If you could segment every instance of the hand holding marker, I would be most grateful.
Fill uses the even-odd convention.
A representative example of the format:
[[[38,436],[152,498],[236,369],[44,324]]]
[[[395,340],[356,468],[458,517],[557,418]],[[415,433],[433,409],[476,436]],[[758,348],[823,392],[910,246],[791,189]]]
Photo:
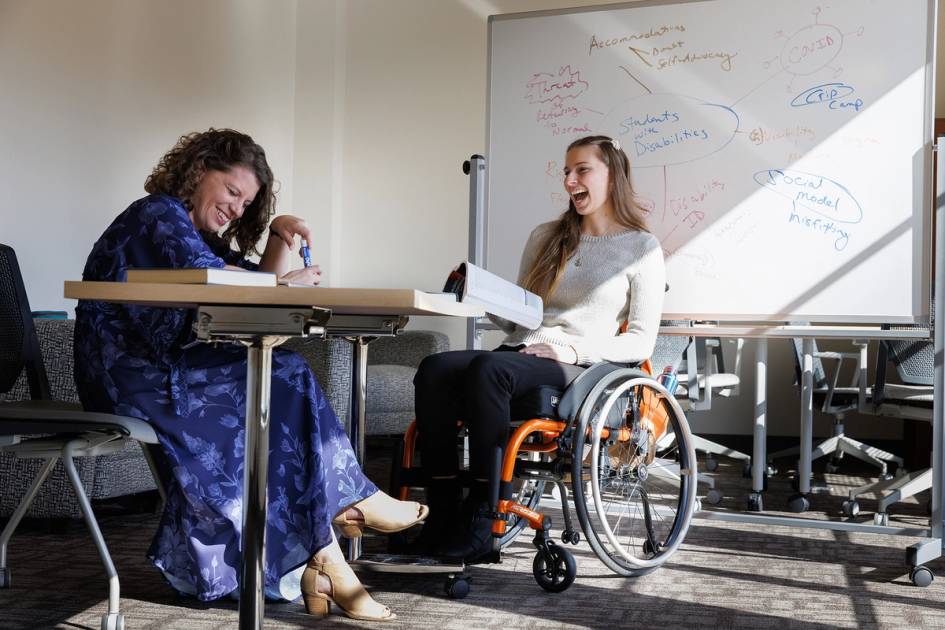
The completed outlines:
[[[304,267],[308,268],[312,266],[312,262],[310,249],[308,243],[306,239],[301,239],[301,252],[302,254]]]

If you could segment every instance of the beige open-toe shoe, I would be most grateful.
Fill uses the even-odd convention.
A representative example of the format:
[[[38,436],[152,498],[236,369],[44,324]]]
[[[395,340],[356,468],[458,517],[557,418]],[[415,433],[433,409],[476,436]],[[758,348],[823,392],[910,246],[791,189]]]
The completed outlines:
[[[389,608],[378,603],[370,596],[347,563],[324,563],[312,559],[308,563],[301,578],[301,591],[306,610],[309,614],[323,616],[330,613],[330,602],[340,607],[347,616],[354,619],[372,621],[389,621],[397,617]],[[330,582],[330,593],[322,593],[318,591],[318,574],[326,575]]]
[[[429,507],[413,501],[400,501],[393,498],[382,491],[379,491],[350,507],[358,508],[364,520],[349,520],[346,515],[347,509],[335,517],[332,522],[338,527],[345,538],[353,538],[361,536],[365,527],[384,533],[393,533],[401,531],[420,523],[429,515]]]

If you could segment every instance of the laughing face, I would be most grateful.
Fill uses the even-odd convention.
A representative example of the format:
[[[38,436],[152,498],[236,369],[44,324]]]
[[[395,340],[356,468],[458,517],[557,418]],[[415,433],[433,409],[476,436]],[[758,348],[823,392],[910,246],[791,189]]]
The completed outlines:
[[[238,219],[253,201],[261,187],[253,171],[244,166],[237,165],[225,171],[211,170],[206,172],[201,179],[191,199],[191,209],[189,216],[197,229],[208,232],[217,233],[233,220]]]
[[[611,185],[609,168],[601,159],[598,149],[593,145],[575,147],[566,153],[564,186],[579,216],[589,216],[601,212],[612,215]]]

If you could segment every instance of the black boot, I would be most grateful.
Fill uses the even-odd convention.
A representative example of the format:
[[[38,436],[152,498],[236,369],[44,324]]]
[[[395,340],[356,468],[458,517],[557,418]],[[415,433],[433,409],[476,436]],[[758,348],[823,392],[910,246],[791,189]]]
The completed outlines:
[[[454,560],[469,563],[488,561],[492,559],[493,543],[492,529],[493,521],[491,514],[493,509],[488,500],[488,484],[483,482],[474,482],[467,497],[463,502],[460,521],[453,526],[459,525],[446,539],[439,551],[441,555]]]
[[[410,553],[423,556],[430,556],[437,555],[444,542],[455,526],[455,515],[459,512],[461,501],[461,489],[456,479],[432,479],[426,492],[427,504],[430,509],[430,514],[424,522],[420,534],[410,547]]]

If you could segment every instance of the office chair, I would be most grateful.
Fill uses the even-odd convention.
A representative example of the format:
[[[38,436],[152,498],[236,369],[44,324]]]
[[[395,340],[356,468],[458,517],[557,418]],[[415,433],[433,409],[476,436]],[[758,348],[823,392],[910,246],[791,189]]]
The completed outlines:
[[[877,359],[876,382],[872,392],[872,413],[881,416],[928,421],[932,420],[934,363],[934,344],[928,341],[896,340],[882,340],[880,344]],[[928,467],[922,470],[899,475],[892,479],[884,479],[852,489],[842,505],[844,516],[855,517],[861,509],[856,497],[866,494],[873,494],[879,497],[877,509],[874,515],[874,524],[887,526],[889,506],[932,487],[932,468]],[[888,383],[885,378],[889,360],[895,365],[900,383]],[[891,329],[906,329],[906,327],[891,327]]]
[[[727,397],[731,391],[732,375],[704,370],[693,372],[687,369],[688,365],[698,365],[697,356],[693,351],[697,348],[704,350],[709,347],[705,342],[705,338],[697,338],[694,342],[692,337],[680,335],[658,335],[650,360],[657,375],[664,367],[672,365],[678,369],[678,385],[674,395],[684,411],[689,412],[711,408],[712,388],[723,388]],[[749,459],[747,456],[694,434],[691,440],[696,451],[706,453],[706,470],[710,472],[717,470],[718,464],[714,454]],[[714,505],[721,503],[724,494],[716,486],[714,477],[700,472],[697,477],[697,482],[709,487],[704,496],[708,503]],[[661,322],[661,326],[688,326],[691,322],[669,320]],[[737,386],[736,376],[734,381]]]
[[[859,348],[859,352],[819,352],[815,342],[813,356],[814,402],[822,412],[833,416],[833,435],[816,446],[812,452],[811,461],[829,455],[833,455],[825,468],[828,473],[838,472],[843,455],[847,454],[879,468],[881,477],[889,477],[888,463],[896,463],[897,471],[903,467],[903,458],[853,439],[846,435],[843,419],[847,412],[856,410],[862,413],[870,413],[865,405],[874,394],[860,379],[861,368],[865,370],[867,344],[863,342],[854,342]],[[855,361],[853,380],[850,385],[845,387],[837,385],[844,359]],[[801,368],[803,356],[801,339],[792,339],[792,347],[794,351],[797,382],[801,383]],[[769,463],[778,458],[798,454],[799,446],[768,454]],[[824,359],[836,362],[829,379],[823,363]]]
[[[14,250],[0,243],[0,393],[7,393],[25,369],[31,400],[0,403],[0,448],[21,458],[46,460],[0,535],[0,588],[11,588],[11,572],[7,564],[7,546],[17,526],[58,460],[62,461],[66,474],[73,487],[83,515],[108,576],[108,610],[102,617],[101,630],[123,630],[125,621],[119,610],[120,585],[116,571],[73,460],[74,457],[102,455],[124,449],[127,439],[140,442],[159,489],[161,485],[146,445],[157,444],[157,437],[151,426],[141,419],[102,413],[86,412],[77,404],[51,400],[48,376],[43,363],[27,297]]]

